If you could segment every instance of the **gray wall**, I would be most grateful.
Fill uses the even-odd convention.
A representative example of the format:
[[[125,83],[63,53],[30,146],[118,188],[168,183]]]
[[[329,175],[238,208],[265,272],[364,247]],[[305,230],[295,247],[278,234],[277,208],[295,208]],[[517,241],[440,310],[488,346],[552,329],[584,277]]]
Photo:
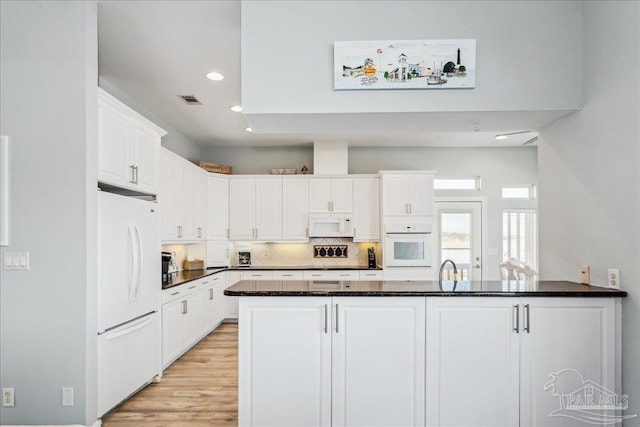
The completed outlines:
[[[99,80],[99,86],[106,91],[128,106],[168,132],[162,139],[162,146],[170,150],[184,158],[195,163],[201,160],[201,147],[192,141],[170,124],[157,116],[145,107],[105,79],[101,77]]]
[[[640,255],[640,119],[640,55],[639,42],[640,2],[587,1],[583,3],[583,110],[542,131],[539,145],[540,241],[541,278],[579,280],[579,265],[590,265],[592,283],[606,284],[607,268],[619,268],[622,287],[630,294],[623,302],[623,392],[629,394],[630,406],[626,414],[638,414],[640,410]],[[603,73],[603,66],[613,63],[615,68]],[[638,426],[637,418],[626,425]]]
[[[507,208],[537,208],[536,200],[502,200],[501,195],[502,185],[525,184],[537,184],[537,147],[489,148],[473,149],[469,148],[397,147],[350,147],[349,152],[349,174],[373,174],[381,170],[399,170],[410,169],[437,170],[439,176],[480,176],[482,180],[482,191],[437,192],[436,196],[482,196],[487,198],[487,249],[497,249],[497,255],[486,256],[487,277],[491,279],[500,279],[500,273],[498,267],[502,260],[502,211]],[[272,147],[270,148],[211,148],[203,149],[203,158],[207,161],[223,163],[231,165],[235,174],[267,174],[271,168],[300,168],[304,163],[313,172],[313,147]]]
[[[574,110],[580,107],[580,2],[569,1],[340,1],[246,1],[242,2],[242,102],[244,114],[283,113],[321,113],[392,112]],[[333,45],[334,41],[449,39],[477,39],[477,87],[472,90],[439,90],[333,91]]]
[[[10,2],[2,1],[0,7],[0,133],[10,137],[10,245],[2,250],[30,252],[30,271],[1,271],[0,386],[15,388],[15,407],[0,408],[0,424],[82,424],[95,422],[96,292],[96,154],[97,16],[95,2]],[[75,407],[61,407],[61,387],[75,388]]]

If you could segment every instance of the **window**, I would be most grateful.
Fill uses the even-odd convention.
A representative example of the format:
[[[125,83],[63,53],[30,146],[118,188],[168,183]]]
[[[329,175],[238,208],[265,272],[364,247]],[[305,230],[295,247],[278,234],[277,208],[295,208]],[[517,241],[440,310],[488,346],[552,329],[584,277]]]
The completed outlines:
[[[476,177],[466,178],[458,177],[460,178],[434,178],[434,190],[480,190],[480,177]]]
[[[502,186],[502,199],[535,199],[536,193],[535,189],[535,185],[525,185],[521,186]]]
[[[537,272],[537,218],[535,210],[516,210],[508,209],[503,211],[503,260],[514,258],[522,261]]]

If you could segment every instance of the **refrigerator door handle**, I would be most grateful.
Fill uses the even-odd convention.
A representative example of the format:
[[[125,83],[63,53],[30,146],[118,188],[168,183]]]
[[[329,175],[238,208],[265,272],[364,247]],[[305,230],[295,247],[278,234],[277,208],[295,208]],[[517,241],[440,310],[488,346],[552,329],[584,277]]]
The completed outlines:
[[[134,288],[135,284],[136,268],[136,250],[134,238],[134,234],[131,225],[129,225],[128,230],[128,242],[129,246],[128,251],[129,258],[128,267],[128,276],[127,280],[128,292],[128,302],[131,304],[133,301]]]
[[[150,317],[146,319],[131,326],[127,328],[109,335],[105,338],[108,340],[112,340],[132,333],[149,325],[152,321],[154,320]]]
[[[138,227],[134,225],[135,237],[136,235],[137,256],[137,260],[136,265],[137,269],[136,274],[136,284],[134,297],[134,301],[138,300],[141,287],[142,278],[143,262],[143,256],[144,258],[142,243],[140,233]]]

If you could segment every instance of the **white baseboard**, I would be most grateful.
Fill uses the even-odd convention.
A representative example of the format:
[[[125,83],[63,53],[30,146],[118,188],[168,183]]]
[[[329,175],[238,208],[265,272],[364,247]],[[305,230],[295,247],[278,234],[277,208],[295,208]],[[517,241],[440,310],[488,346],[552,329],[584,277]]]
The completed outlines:
[[[102,423],[102,421],[100,420],[96,420],[92,425],[88,426],[76,424],[72,425],[3,425],[5,424],[0,425],[0,427],[101,427]]]

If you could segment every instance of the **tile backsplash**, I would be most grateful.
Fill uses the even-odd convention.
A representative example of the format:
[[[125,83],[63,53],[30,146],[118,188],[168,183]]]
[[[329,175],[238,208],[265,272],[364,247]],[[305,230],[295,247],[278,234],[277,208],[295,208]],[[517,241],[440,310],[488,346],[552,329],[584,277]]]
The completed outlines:
[[[237,243],[233,244],[231,266],[238,266],[237,251],[251,251],[251,266],[263,266],[267,267],[288,266],[368,266],[367,251],[368,247],[374,247],[378,264],[380,260],[379,243],[373,242],[355,243],[349,239],[337,238],[313,238],[307,243]],[[338,245],[347,246],[347,257],[331,258],[314,258],[314,245]]]

